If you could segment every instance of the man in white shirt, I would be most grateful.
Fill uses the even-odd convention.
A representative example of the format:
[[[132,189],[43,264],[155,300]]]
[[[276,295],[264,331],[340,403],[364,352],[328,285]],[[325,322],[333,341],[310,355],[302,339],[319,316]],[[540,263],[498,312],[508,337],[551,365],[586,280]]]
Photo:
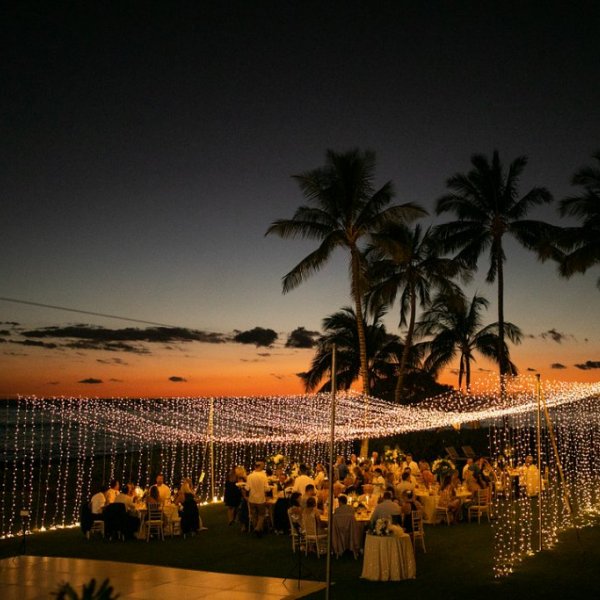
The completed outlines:
[[[473,472],[474,468],[470,468],[473,466],[473,458],[467,458],[467,461],[465,465],[462,470],[462,480],[465,481],[467,480],[469,473],[469,471]]]
[[[315,483],[314,481],[308,474],[308,468],[305,464],[301,464],[299,468],[300,474],[296,479],[293,486],[292,491],[301,493],[303,495],[305,494],[305,490],[307,485],[312,484],[314,487]]]
[[[102,515],[102,511],[104,507],[107,503],[105,494],[108,490],[108,486],[104,485],[98,492],[91,497],[90,504],[90,509],[94,519],[101,519]]]
[[[164,483],[164,478],[162,474],[158,474],[156,478],[156,485],[161,503],[164,504],[168,500],[170,500],[171,496],[171,491],[169,487]]]
[[[246,489],[248,492],[248,502],[250,521],[253,527],[254,532],[257,537],[261,537],[263,529],[266,507],[266,493],[270,488],[267,476],[264,470],[264,462],[257,461],[253,472],[248,475],[246,482]]]
[[[412,476],[416,478],[420,473],[418,465],[413,459],[412,454],[405,454],[405,460],[403,464],[403,469],[410,468]]]

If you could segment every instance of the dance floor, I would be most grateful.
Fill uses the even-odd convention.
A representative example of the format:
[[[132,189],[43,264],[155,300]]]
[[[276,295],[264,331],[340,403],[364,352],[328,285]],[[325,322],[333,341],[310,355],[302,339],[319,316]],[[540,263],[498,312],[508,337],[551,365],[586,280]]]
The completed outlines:
[[[31,556],[21,556],[0,560],[0,587],[2,600],[48,600],[61,582],[68,581],[80,594],[82,584],[87,583],[94,577],[98,583],[106,578],[110,578],[110,583],[119,594],[120,600],[155,600],[159,598],[176,598],[180,600],[193,600],[210,598],[214,600],[256,600],[260,598],[267,600],[295,599],[325,588],[325,583],[301,580],[299,587],[296,579],[284,581],[279,578],[245,576],[135,564],[105,561]]]

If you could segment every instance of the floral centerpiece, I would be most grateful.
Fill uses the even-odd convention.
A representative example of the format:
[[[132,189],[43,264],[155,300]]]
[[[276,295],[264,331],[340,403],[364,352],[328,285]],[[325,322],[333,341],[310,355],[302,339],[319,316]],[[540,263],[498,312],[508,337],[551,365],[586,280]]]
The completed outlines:
[[[390,524],[388,519],[383,518],[379,518],[371,528],[371,534],[378,536],[388,536],[392,535],[392,531],[390,528]]]
[[[277,453],[273,455],[268,457],[267,456],[266,464],[267,468],[274,470],[280,468],[284,468],[288,460],[286,456],[281,453]]]
[[[437,477],[440,482],[448,475],[452,474],[456,470],[456,466],[451,460],[447,459],[440,459],[434,460],[431,471]]]
[[[397,446],[392,449],[391,447],[386,445],[384,448],[383,459],[384,463],[388,464],[395,463],[399,460],[404,460],[404,454],[402,450]]]

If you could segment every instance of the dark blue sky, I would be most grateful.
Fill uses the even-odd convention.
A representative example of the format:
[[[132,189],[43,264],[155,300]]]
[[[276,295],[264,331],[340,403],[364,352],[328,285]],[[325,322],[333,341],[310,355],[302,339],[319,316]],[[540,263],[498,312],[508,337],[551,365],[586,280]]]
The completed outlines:
[[[192,12],[167,4],[160,13],[144,4],[85,7],[86,3],[18,4],[3,22],[2,160],[1,196],[4,221],[0,262],[2,295],[218,331],[264,326],[283,333],[302,325],[315,330],[323,317],[348,302],[347,268],[341,254],[318,276],[286,297],[280,295],[280,278],[313,246],[262,237],[271,220],[290,216],[303,199],[289,175],[321,165],[326,149],[370,148],[377,152],[380,180],[394,180],[398,202],[415,201],[431,210],[451,173],[468,170],[470,155],[498,150],[506,163],[522,153],[531,157],[520,190],[543,184],[559,198],[573,192],[568,179],[600,146],[600,5],[595,2],[233,2],[198,3]],[[508,245],[506,317],[537,334],[555,326],[581,339],[586,332],[600,348],[599,325],[588,326],[597,308],[596,272],[565,282],[557,279],[554,269]],[[72,322],[67,315],[4,304],[0,310],[5,319],[50,324]],[[493,301],[495,290],[478,279],[473,286]],[[556,220],[554,208],[533,215]]]

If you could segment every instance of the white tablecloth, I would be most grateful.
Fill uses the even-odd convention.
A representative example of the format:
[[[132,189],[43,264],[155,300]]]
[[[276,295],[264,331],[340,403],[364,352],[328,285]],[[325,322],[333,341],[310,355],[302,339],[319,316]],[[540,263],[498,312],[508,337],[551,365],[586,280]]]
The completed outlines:
[[[410,536],[406,534],[386,536],[378,536],[367,534],[365,541],[363,567],[361,578],[373,581],[397,581],[405,579],[411,579],[416,577],[416,567],[413,549]]]
[[[423,508],[423,519],[425,523],[432,524],[436,524],[436,517],[435,515],[439,497],[438,495],[429,495],[429,492],[421,492],[417,491],[415,494],[418,501],[422,504]]]

